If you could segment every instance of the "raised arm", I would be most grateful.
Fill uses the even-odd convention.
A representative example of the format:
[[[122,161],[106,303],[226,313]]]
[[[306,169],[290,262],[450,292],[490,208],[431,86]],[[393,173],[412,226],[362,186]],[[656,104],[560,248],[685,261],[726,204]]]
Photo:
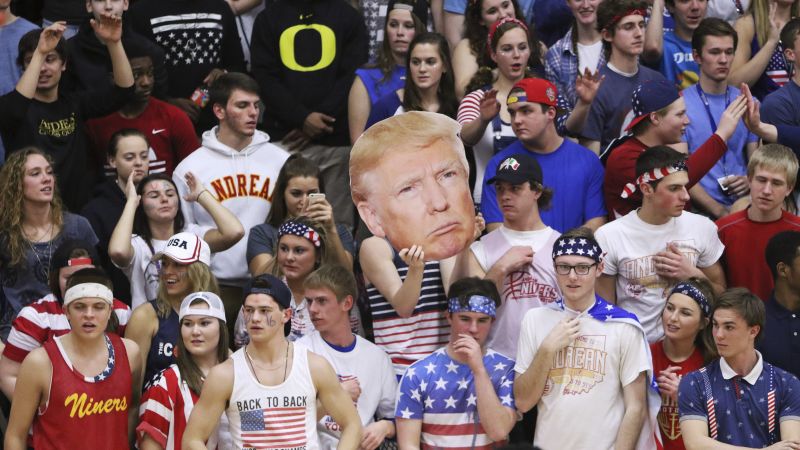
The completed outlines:
[[[211,369],[206,380],[203,384],[201,395],[190,416],[182,440],[182,448],[188,450],[206,450],[206,442],[216,427],[233,391],[234,375],[233,361],[229,358],[227,361]]]
[[[108,254],[111,260],[117,267],[124,268],[129,266],[135,255],[135,250],[131,242],[135,213],[141,198],[137,193],[133,180],[134,176],[129,176],[126,185],[125,192],[127,200],[122,213],[111,235],[108,246]]]
[[[346,250],[339,235],[338,229],[335,222],[331,204],[324,198],[318,197],[315,199],[309,199],[308,205],[304,213],[308,217],[324,226],[327,234],[326,250],[332,254],[339,264],[348,269],[352,269],[353,265],[353,256],[350,252]]]
[[[406,280],[401,280],[396,268],[392,262],[392,249],[386,241],[377,237],[370,237],[362,243],[360,254],[362,268],[366,277],[388,301],[396,311],[400,317],[407,318],[411,316],[419,300],[424,272],[424,253],[420,247],[415,245],[408,249],[401,250],[400,256],[409,265]]]
[[[736,21],[735,28],[739,37],[728,83],[735,86],[743,82],[752,85],[759,79],[764,72],[779,42],[780,32],[784,24],[775,18],[776,3],[771,2],[769,9],[770,27],[768,39],[755,55],[751,55],[751,42],[755,35],[754,17],[750,14],[743,16]]]
[[[658,65],[663,53],[663,37],[664,33],[663,26],[663,16],[665,5],[663,0],[653,0],[651,9],[645,31],[645,37],[644,48],[641,57],[642,60],[652,65]]]
[[[327,412],[341,428],[341,436],[337,448],[343,450],[358,449],[361,441],[362,433],[362,425],[356,409],[349,395],[343,390],[333,369],[327,361],[322,357],[309,352],[308,357],[309,366],[318,397]]]
[[[206,232],[203,238],[209,245],[211,252],[217,252],[226,250],[235,244],[244,237],[245,231],[241,223],[234,214],[226,208],[197,179],[192,172],[187,172],[185,176],[185,181],[190,191],[183,197],[186,202],[197,202],[206,210],[214,221],[217,227]]]
[[[36,48],[32,55],[32,58],[16,85],[16,90],[25,97],[29,99],[33,98],[35,94],[42,65],[46,58],[48,53],[52,52],[56,47],[66,29],[66,22],[60,21],[54,23],[42,31]]]
[[[115,85],[124,88],[133,86],[134,80],[131,67],[121,41],[122,33],[122,17],[109,14],[102,12],[99,20],[91,19],[90,23],[96,35],[106,46],[108,50],[112,65],[112,72]]]
[[[473,146],[479,143],[485,132],[487,127],[499,113],[501,106],[497,98],[497,89],[492,89],[487,92],[479,91],[475,91],[470,93],[463,98],[458,109],[458,120],[462,125],[461,136],[462,140],[466,146]]]

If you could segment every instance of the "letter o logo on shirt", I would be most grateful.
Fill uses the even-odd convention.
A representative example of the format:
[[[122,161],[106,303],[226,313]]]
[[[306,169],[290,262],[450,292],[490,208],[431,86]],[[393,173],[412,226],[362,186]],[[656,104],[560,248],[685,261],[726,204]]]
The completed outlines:
[[[284,65],[289,69],[301,72],[308,72],[320,70],[329,66],[335,58],[336,54],[336,38],[332,29],[324,25],[318,24],[312,24],[308,25],[296,25],[283,31],[279,40],[279,45],[281,60]],[[319,33],[321,42],[321,54],[320,59],[314,66],[302,66],[296,61],[295,54],[295,42],[296,36],[299,32],[308,29],[313,30]]]

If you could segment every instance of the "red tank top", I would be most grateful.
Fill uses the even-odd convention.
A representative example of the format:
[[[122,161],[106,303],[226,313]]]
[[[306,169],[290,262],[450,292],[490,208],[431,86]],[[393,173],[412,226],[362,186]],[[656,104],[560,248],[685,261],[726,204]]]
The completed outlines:
[[[48,340],[43,347],[47,352],[53,367],[49,398],[44,410],[40,410],[38,416],[33,425],[33,446],[38,450],[72,448],[111,449],[128,449],[128,409],[131,405],[132,385],[132,377],[126,350],[121,338],[114,334],[107,334],[113,346],[115,359],[113,370],[107,378],[94,382],[88,382],[83,375],[67,364],[55,340]]]

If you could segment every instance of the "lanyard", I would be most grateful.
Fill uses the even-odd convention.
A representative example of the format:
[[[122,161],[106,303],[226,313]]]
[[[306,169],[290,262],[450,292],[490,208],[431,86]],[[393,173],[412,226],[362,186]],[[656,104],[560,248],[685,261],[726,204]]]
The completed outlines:
[[[711,125],[711,133],[715,132],[717,128],[716,122],[712,114],[710,109],[709,102],[704,92],[701,87],[699,82],[695,84],[695,86],[698,94],[704,106],[709,120]],[[723,154],[722,161],[722,166],[724,174],[727,176],[728,173],[727,168],[727,157],[728,153],[727,151]],[[726,87],[725,96],[725,110],[730,104],[730,87]]]

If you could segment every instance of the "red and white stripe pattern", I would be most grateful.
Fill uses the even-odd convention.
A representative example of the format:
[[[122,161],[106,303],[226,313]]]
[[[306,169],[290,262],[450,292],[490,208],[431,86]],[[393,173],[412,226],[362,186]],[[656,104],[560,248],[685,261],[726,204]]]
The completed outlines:
[[[187,423],[188,418],[199,396],[191,391],[182,381],[177,366],[173,365],[164,371],[159,379],[144,394],[139,408],[140,422],[136,430],[138,439],[140,443],[145,433],[157,442],[166,450],[176,450],[181,448],[181,439]]]
[[[390,319],[378,320],[373,321],[373,328],[376,344],[390,356],[397,375],[401,376],[409,365],[415,361],[423,358],[447,343],[449,335],[449,328],[443,310],[421,312],[408,318],[395,317]]]
[[[480,116],[480,104],[485,95],[485,90],[479,89],[469,93],[460,102],[457,114],[457,121],[462,125],[472,121],[477,120]]]
[[[56,336],[60,336],[69,332],[71,328],[67,319],[63,312],[63,307],[53,294],[48,295],[34,303],[23,308],[13,322],[6,346],[3,351],[3,356],[13,361],[21,363],[30,351],[40,347],[47,341]],[[122,336],[132,313],[128,306],[114,298],[113,303],[113,310],[119,322],[117,333]]]
[[[298,407],[268,408],[260,410],[246,411],[240,413],[242,434],[242,439],[245,446],[262,449],[277,449],[303,447],[307,442],[307,437],[305,432],[306,412],[306,406]]]
[[[656,181],[676,172],[683,171],[687,171],[685,160],[670,167],[656,168],[644,173],[637,178],[635,183],[630,183],[626,184],[621,195],[622,198],[627,198],[633,194],[641,184]]]
[[[767,396],[768,416],[768,432],[771,436],[775,432],[776,413],[776,402],[775,398],[776,394],[775,388],[769,391]]]
[[[714,400],[711,389],[710,382],[708,378],[706,367],[704,367],[699,370],[702,375],[702,378],[704,382],[704,387],[706,395],[706,408],[708,417],[709,437],[714,440],[717,440],[718,432],[718,427],[716,417]]]

